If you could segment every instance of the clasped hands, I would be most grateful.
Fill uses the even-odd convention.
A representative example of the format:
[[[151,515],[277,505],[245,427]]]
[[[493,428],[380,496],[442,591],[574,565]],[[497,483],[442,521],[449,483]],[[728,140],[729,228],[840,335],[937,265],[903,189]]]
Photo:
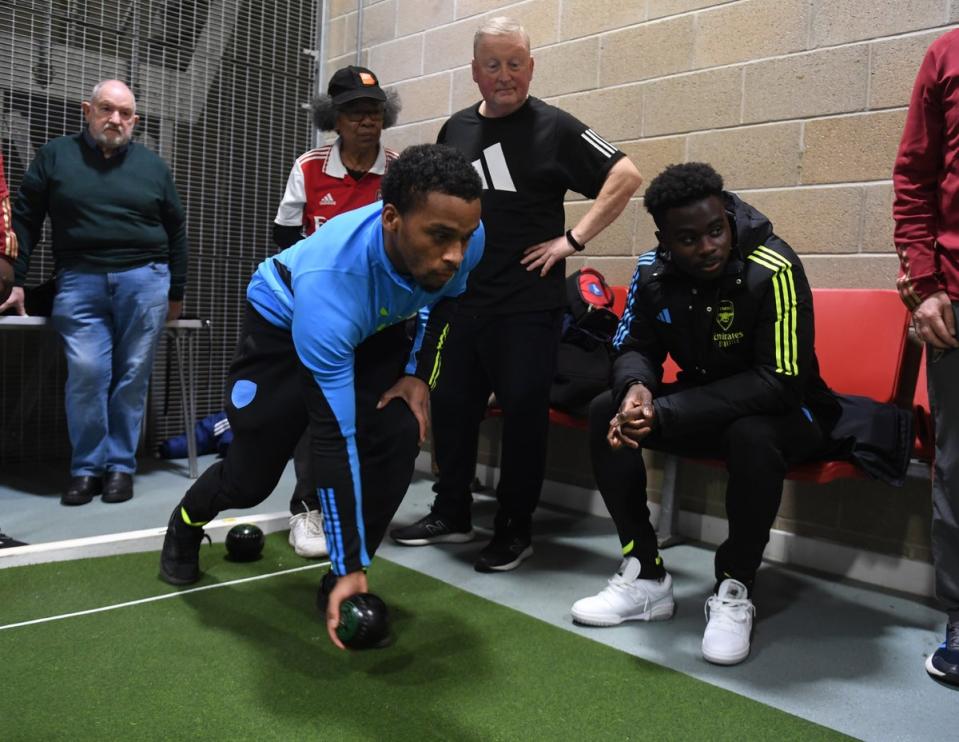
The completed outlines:
[[[639,448],[640,444],[657,426],[656,412],[653,403],[653,396],[649,389],[642,384],[638,383],[632,385],[628,390],[621,404],[617,413],[610,421],[607,439],[611,448],[617,450],[624,446],[635,449]]]

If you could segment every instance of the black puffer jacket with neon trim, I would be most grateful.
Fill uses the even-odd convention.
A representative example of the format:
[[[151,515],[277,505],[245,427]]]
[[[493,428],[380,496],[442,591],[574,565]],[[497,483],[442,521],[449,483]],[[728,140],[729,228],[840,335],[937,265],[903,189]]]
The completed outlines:
[[[675,267],[662,247],[640,256],[629,291],[626,309],[613,341],[617,354],[612,373],[613,392],[620,400],[631,383],[641,382],[653,392],[658,421],[664,438],[678,438],[706,427],[720,426],[747,415],[780,415],[802,405],[828,435],[839,415],[839,404],[820,376],[815,350],[812,294],[802,264],[790,246],[774,234],[770,220],[733,193],[723,193],[726,211],[733,229],[733,249],[723,275],[713,282],[699,282]],[[680,368],[677,392],[659,396],[667,352]]]

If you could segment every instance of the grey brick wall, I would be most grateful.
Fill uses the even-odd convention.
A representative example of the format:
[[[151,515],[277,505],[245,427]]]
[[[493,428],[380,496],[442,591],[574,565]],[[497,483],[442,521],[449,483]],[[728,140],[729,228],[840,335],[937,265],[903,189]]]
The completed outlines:
[[[896,267],[892,238],[890,173],[915,72],[926,46],[959,20],[959,0],[526,0],[363,0],[360,59],[403,95],[404,109],[399,125],[387,133],[387,142],[396,148],[432,140],[446,116],[478,98],[469,71],[472,34],[484,18],[505,13],[522,20],[531,34],[536,65],[532,93],[566,108],[623,148],[648,180],[671,161],[709,160],[725,175],[728,185],[767,211],[779,231],[803,256],[815,286],[891,287]],[[626,221],[594,243],[582,261],[600,268],[616,283],[629,280],[634,256],[653,246],[651,221],[641,208],[632,208]],[[329,7],[327,69],[356,61],[358,0],[334,0]],[[584,207],[570,204],[571,220]]]

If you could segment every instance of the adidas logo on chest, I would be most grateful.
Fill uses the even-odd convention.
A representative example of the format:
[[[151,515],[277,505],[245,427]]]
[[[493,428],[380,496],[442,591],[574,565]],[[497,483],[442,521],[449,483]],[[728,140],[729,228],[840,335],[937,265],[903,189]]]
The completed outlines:
[[[336,201],[332,195],[332,194],[328,192],[322,198],[319,202],[321,206],[336,206]]]

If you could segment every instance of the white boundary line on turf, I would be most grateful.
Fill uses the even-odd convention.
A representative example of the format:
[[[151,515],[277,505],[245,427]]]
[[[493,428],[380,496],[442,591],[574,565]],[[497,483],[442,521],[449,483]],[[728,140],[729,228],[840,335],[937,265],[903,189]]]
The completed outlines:
[[[329,561],[301,566],[281,571],[232,580],[225,582],[202,586],[142,599],[64,614],[29,620],[0,626],[0,631],[82,616],[169,599],[188,594],[265,579],[276,576],[308,570],[330,565]]]
[[[167,528],[162,527],[36,544],[0,549],[0,568],[102,556],[159,550]],[[266,534],[288,528],[289,512],[277,512],[216,519],[203,528],[211,535],[214,542],[222,541],[227,529],[239,523],[257,523]]]

